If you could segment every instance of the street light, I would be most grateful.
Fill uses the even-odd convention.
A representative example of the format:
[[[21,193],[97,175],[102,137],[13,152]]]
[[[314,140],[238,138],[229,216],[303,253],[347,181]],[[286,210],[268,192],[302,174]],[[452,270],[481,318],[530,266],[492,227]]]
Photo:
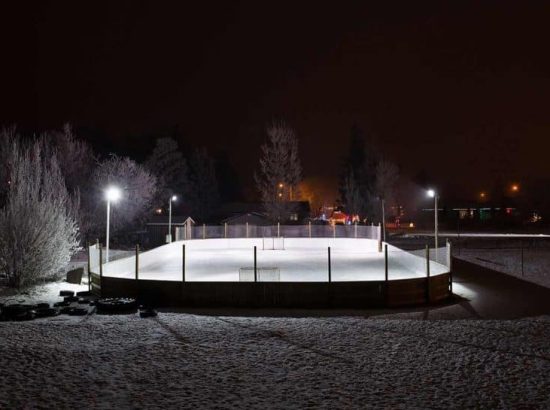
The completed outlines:
[[[111,201],[116,201],[120,198],[121,194],[120,190],[116,187],[112,186],[107,188],[105,192],[105,196],[107,200],[107,212],[106,235],[106,262],[109,262],[109,248],[110,226],[110,205]]]
[[[435,234],[435,248],[437,253],[438,245],[438,202],[439,196],[435,190],[431,189],[427,190],[427,194],[430,198],[434,198],[434,206],[435,222],[434,226]]]
[[[166,242],[169,243],[173,242],[172,241],[171,228],[172,206],[172,202],[176,201],[178,196],[174,195],[170,197],[169,204],[169,226],[167,238]]]

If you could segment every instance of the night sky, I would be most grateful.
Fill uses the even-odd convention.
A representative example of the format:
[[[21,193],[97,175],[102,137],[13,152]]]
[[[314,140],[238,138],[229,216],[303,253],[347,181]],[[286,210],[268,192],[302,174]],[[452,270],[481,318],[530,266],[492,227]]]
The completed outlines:
[[[1,7],[1,29],[2,60],[0,124],[17,124],[24,133],[59,127],[67,120],[101,152],[115,151],[143,158],[151,148],[154,136],[176,135],[182,144],[205,145],[214,152],[227,150],[245,185],[251,186],[266,121],[284,117],[298,132],[305,176],[323,180],[334,187],[353,123],[372,134],[386,155],[401,165],[402,173],[413,177],[422,171],[448,196],[467,198],[488,187],[496,177],[519,182],[532,177],[550,177],[550,161],[546,160],[550,146],[550,59],[548,49],[550,34],[550,5],[539,2],[412,2],[347,2],[343,1],[323,2],[166,2],[156,1],[68,2],[36,1]]]

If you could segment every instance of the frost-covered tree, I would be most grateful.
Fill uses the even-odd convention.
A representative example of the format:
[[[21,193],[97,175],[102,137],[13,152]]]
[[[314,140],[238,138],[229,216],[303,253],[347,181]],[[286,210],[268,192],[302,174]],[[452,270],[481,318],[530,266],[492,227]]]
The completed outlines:
[[[93,210],[95,209],[97,200],[91,182],[91,177],[97,162],[97,158],[90,144],[75,135],[70,124],[65,124],[61,131],[51,131],[43,134],[40,140],[43,145],[43,151],[48,155],[51,153],[57,153],[58,157],[62,159],[59,164],[66,186],[71,196],[79,199],[79,208],[77,214],[81,240],[85,240],[89,235],[95,225]]]
[[[295,131],[283,121],[277,121],[267,126],[267,140],[261,147],[260,168],[255,174],[256,185],[268,216],[275,221],[283,221],[287,220],[294,207],[291,201],[296,194],[295,190],[302,178],[302,169],[299,157],[298,142]]]
[[[96,199],[95,216],[97,234],[104,233],[106,220],[105,215],[105,201],[104,197],[105,189],[110,186],[117,186],[122,192],[121,198],[111,206],[111,230],[113,234],[119,231],[126,230],[144,220],[152,208],[156,192],[156,178],[146,168],[127,157],[120,157],[113,155],[101,162],[95,170],[92,177]]]
[[[177,143],[173,138],[157,138],[154,150],[144,164],[148,171],[156,177],[157,181],[157,191],[154,202],[154,206],[165,206],[171,196],[175,194],[181,196],[187,194],[189,187],[187,163],[180,150]]]
[[[187,195],[187,199],[191,204],[192,216],[198,220],[203,221],[207,220],[215,212],[216,208],[219,204],[219,195],[218,184],[216,176],[215,165],[214,159],[210,156],[205,148],[199,148],[194,151],[190,160],[190,189]]]
[[[67,190],[56,154],[45,155],[42,144],[38,141],[27,143],[21,142],[17,136],[3,133],[4,149],[9,146],[9,151],[4,151],[2,161],[9,160],[8,187],[0,212],[0,269],[7,275],[10,285],[17,287],[27,286],[38,281],[54,277],[70,260],[71,255],[78,250],[78,228],[75,213],[76,205]]]

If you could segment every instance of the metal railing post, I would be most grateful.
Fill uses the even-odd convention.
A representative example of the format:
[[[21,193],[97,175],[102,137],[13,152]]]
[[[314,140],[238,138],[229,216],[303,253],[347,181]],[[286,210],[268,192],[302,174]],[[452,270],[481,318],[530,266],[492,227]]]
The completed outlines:
[[[206,239],[206,226],[203,222],[203,239]]]
[[[309,238],[313,237],[312,236],[311,220],[310,222],[309,220],[308,224]]]
[[[185,282],[186,280],[186,246],[184,243],[182,246],[182,282]]]
[[[280,235],[280,222],[278,222],[277,225],[277,236],[279,239]]]
[[[90,251],[90,243],[88,240],[87,245],[87,253],[88,261],[87,265],[88,271],[88,290],[90,293],[91,289],[91,270]]]
[[[247,221],[246,223],[246,238],[250,237],[249,236],[249,225]]]
[[[224,223],[224,238],[227,238],[227,223]]]
[[[135,279],[138,280],[139,280],[139,246],[140,245],[136,244],[135,251],[135,256],[136,260],[135,261]]]
[[[453,287],[452,266],[452,245],[448,238],[446,243],[447,247],[447,267],[449,270],[449,289],[451,295],[453,291]]]
[[[257,246],[254,246],[254,282],[257,282]]]
[[[385,273],[385,290],[384,297],[386,306],[387,305],[389,304],[389,269],[388,250],[388,246],[386,243],[384,247]]]
[[[331,275],[331,248],[329,245],[328,250],[328,281],[330,284],[332,280]]]
[[[354,237],[357,238],[357,222],[355,222],[354,227]]]
[[[427,272],[426,281],[426,303],[430,303],[430,254],[429,245],[426,245],[426,274]]]
[[[99,268],[100,278],[99,282],[100,292],[100,297],[102,296],[103,292],[103,285],[102,281],[103,273],[103,265],[102,248],[100,243],[99,245]]]

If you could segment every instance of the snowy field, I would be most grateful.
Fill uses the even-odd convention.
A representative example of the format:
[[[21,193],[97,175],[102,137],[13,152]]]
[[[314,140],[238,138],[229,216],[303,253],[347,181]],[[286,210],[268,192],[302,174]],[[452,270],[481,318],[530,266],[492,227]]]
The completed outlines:
[[[550,317],[505,321],[481,320],[393,320],[358,317],[296,318],[227,317],[161,313],[157,319],[139,319],[138,315],[72,317],[64,316],[21,323],[0,323],[0,367],[3,381],[0,385],[0,408],[191,408],[280,408],[389,408],[396,409],[457,408],[515,408],[550,409]]]
[[[538,249],[527,248],[523,250],[523,264],[522,261],[521,249],[461,249],[460,253],[454,252],[453,256],[460,259],[500,272],[504,273],[550,288],[550,249],[546,248]]]
[[[327,248],[331,246],[332,281],[384,280],[384,254],[378,251],[378,241],[369,239],[325,238],[284,238],[284,249],[264,249],[262,237],[252,239],[215,239],[180,241],[139,254],[139,279],[146,279],[176,281],[182,280],[182,245],[186,244],[186,281],[239,281],[239,268],[252,268],[254,264],[253,247],[257,247],[257,268],[271,267],[279,269],[281,281],[326,281],[328,277],[328,259]],[[390,279],[401,279],[426,276],[426,262],[424,258],[388,245],[389,273]],[[105,264],[102,273],[106,276],[135,278],[135,256]],[[431,274],[436,275],[447,271],[446,266],[431,261]],[[274,240],[281,246],[283,241]],[[444,258],[444,249],[439,251]]]

